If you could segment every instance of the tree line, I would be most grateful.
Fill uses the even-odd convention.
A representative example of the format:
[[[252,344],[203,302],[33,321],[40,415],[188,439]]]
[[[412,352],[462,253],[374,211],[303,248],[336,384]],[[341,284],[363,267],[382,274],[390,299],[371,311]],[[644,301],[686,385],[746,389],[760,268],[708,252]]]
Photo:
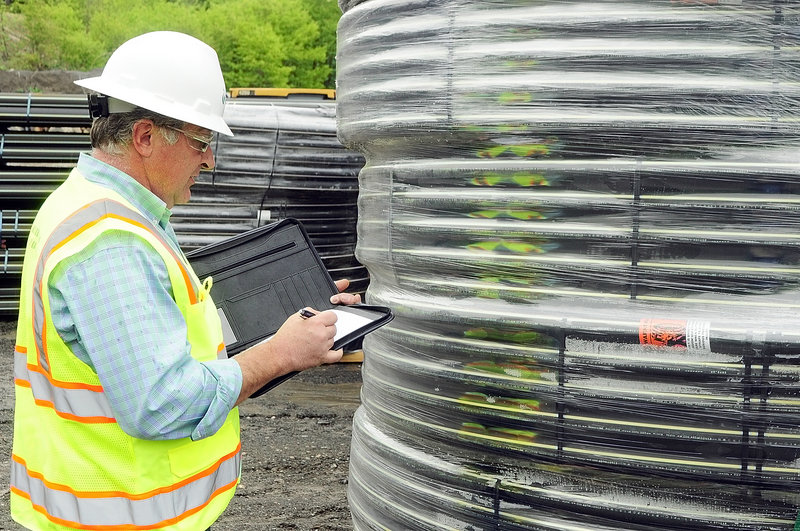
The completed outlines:
[[[102,67],[115,48],[130,38],[149,31],[162,30],[180,31],[197,37],[217,50],[227,87],[335,88],[336,27],[341,13],[336,0],[5,0],[0,6],[0,69],[47,70],[57,69],[87,71]]]

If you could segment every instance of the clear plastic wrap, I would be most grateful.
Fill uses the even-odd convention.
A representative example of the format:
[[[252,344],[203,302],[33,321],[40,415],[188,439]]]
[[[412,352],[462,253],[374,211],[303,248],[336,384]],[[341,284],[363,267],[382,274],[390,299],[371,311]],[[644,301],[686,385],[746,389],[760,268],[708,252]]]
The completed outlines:
[[[343,144],[367,156],[360,178],[357,258],[370,269],[369,303],[392,306],[397,319],[366,338],[362,405],[356,417],[351,458],[350,502],[356,529],[792,529],[800,504],[800,181],[800,2],[716,0],[574,1],[342,0],[337,59],[338,132]]]

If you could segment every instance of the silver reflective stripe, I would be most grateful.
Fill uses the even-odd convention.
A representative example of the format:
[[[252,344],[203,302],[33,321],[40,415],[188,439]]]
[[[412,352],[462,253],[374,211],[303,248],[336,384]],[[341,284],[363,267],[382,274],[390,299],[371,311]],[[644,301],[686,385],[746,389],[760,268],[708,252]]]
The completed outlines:
[[[49,367],[47,359],[43,354],[43,338],[44,308],[44,304],[41,295],[41,288],[40,284],[44,268],[45,260],[40,256],[36,269],[33,290],[33,299],[32,303],[33,309],[33,318],[34,338],[39,356],[39,362],[45,371],[49,372]]]
[[[35,400],[51,403],[56,411],[61,414],[79,418],[74,420],[92,421],[95,416],[102,418],[93,420],[101,422],[116,422],[112,411],[105,395],[102,391],[87,389],[64,388],[53,385],[43,373],[28,368],[27,361],[27,354],[15,350],[14,371],[14,379],[28,381]]]
[[[125,497],[123,493],[74,492],[49,486],[37,477],[32,477],[24,465],[12,458],[11,487],[28,494],[33,504],[46,509],[48,516],[84,526],[141,526],[170,525],[183,518],[193,514],[213,497],[234,486],[240,467],[241,453],[237,451],[234,455],[222,462],[215,471],[174,490],[155,494],[139,499],[141,495]]]
[[[39,362],[44,370],[49,373],[50,369],[46,359],[42,334],[44,329],[45,320],[42,289],[47,289],[42,284],[46,262],[51,253],[63,242],[75,234],[80,232],[108,214],[125,218],[148,227],[153,227],[152,223],[139,213],[118,202],[108,199],[102,199],[91,203],[77,211],[61,223],[49,236],[42,247],[33,281],[33,316],[34,336],[37,348]],[[166,248],[172,250],[169,244],[157,231],[151,230],[152,234],[158,238]],[[180,264],[184,270],[186,265]]]

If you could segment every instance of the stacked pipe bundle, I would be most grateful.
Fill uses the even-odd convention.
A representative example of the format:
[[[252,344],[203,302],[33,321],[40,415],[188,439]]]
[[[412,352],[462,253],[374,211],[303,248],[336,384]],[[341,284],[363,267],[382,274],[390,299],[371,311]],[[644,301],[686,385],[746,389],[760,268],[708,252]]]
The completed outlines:
[[[183,235],[182,244],[187,249],[199,247],[271,221],[293,217],[302,222],[328,270],[334,278],[350,278],[352,292],[364,292],[368,283],[367,271],[355,258],[358,184],[357,175],[365,160],[360,154],[343,148],[336,135],[336,102],[300,95],[296,97],[277,97],[233,98],[226,104],[224,118],[234,133],[234,137],[217,136],[214,146],[216,165],[213,171],[202,174],[192,189],[192,200],[188,205],[175,207],[173,221],[177,232]]]
[[[190,204],[175,206],[172,220],[181,246],[187,251],[231,236],[273,220],[294,217],[300,219],[308,230],[333,278],[351,278],[353,292],[365,291],[368,280],[366,270],[354,257],[357,210],[357,172],[364,163],[362,155],[344,149],[336,138],[335,103],[312,103],[284,98],[285,104],[253,101],[246,108],[240,99],[226,102],[225,113],[237,135],[235,139],[222,138],[215,141],[216,170],[202,174],[194,188]],[[28,233],[36,212],[49,194],[66,178],[81,153],[91,149],[88,131],[91,124],[86,96],[80,95],[0,94],[0,279],[0,314],[16,314],[18,304],[21,270]]]
[[[800,1],[644,0],[540,0],[341,0],[337,62],[339,139],[367,156],[360,177],[357,259],[370,271],[369,303],[392,306],[396,320],[366,337],[361,406],[355,416],[348,498],[357,529],[791,529],[800,505],[800,203],[798,173],[800,158]]]
[[[65,179],[81,152],[90,149],[86,127],[90,125],[86,96],[77,95],[0,94],[0,314],[13,314],[17,312],[22,263],[29,230],[36,212],[47,196]]]

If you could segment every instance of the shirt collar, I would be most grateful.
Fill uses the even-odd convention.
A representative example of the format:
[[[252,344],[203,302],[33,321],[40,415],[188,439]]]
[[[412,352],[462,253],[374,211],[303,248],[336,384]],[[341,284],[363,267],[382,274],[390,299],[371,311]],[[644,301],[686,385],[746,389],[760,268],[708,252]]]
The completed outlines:
[[[91,182],[111,189],[136,206],[151,222],[164,228],[168,227],[171,211],[166,207],[166,203],[130,176],[122,171],[93,157],[87,153],[80,153],[77,168],[84,177]]]

